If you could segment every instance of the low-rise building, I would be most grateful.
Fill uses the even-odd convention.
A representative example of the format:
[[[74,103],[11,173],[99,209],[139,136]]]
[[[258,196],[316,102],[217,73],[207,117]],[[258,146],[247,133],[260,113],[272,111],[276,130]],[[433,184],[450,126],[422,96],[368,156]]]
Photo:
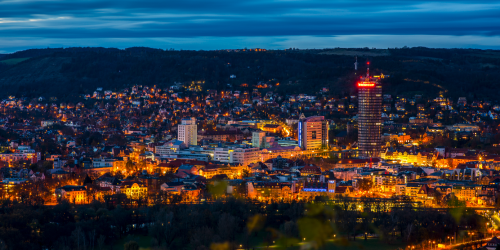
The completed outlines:
[[[65,200],[71,203],[79,204],[84,203],[86,202],[87,198],[86,191],[86,187],[84,186],[80,186],[68,185],[56,189],[55,192],[57,200],[58,199]]]
[[[119,189],[120,193],[126,194],[127,198],[131,199],[135,199],[146,198],[147,196],[147,188],[142,182],[136,181],[123,181],[120,185]]]

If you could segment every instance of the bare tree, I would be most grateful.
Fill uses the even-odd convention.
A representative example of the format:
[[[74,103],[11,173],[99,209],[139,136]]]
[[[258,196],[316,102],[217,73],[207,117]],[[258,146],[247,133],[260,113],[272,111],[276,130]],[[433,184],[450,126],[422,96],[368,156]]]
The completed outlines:
[[[413,223],[409,223],[407,226],[406,231],[407,237],[406,241],[407,239],[407,242],[409,242],[411,237],[411,235],[413,228]]]
[[[106,236],[102,235],[100,235],[97,241],[98,248],[99,250],[103,250],[104,249]]]
[[[175,234],[173,222],[173,216],[174,216],[173,212],[170,212],[166,214],[163,221],[163,225],[165,229],[164,232],[164,236],[166,244],[169,245],[175,238]]]
[[[80,237],[82,233],[82,231],[80,227],[78,227],[71,233],[71,237],[74,242],[76,246],[76,249],[79,250],[80,250],[80,243],[81,245]]]
[[[89,249],[90,249],[94,250],[95,248],[95,242],[96,232],[97,231],[93,230],[92,231],[88,233],[89,245]]]

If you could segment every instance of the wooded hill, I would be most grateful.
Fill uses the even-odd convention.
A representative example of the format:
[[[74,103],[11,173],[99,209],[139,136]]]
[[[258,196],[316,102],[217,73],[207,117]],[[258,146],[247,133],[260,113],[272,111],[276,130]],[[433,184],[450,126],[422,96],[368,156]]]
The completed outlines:
[[[500,51],[467,49],[431,49],[422,47],[394,49],[334,49],[312,50],[228,51],[177,51],[137,47],[128,49],[98,48],[33,49],[0,56],[0,74],[1,98],[9,95],[33,97],[56,97],[62,101],[74,100],[82,94],[92,94],[98,86],[106,90],[117,90],[137,84],[164,87],[170,86],[175,82],[188,84],[194,81],[204,81],[203,89],[215,89],[252,90],[259,82],[274,83],[270,90],[286,94],[307,93],[311,94],[317,92],[322,87],[328,87],[334,95],[343,96],[356,93],[355,84],[356,78],[366,73],[366,62],[370,61],[370,74],[391,75],[384,80],[384,92],[396,95],[407,95],[422,94],[433,97],[441,93],[446,97],[465,96],[469,98],[484,98],[495,101],[500,95],[499,79]],[[355,56],[358,57],[359,67],[357,72],[354,71]],[[241,87],[243,83],[247,83],[248,87]],[[234,74],[236,78],[229,78]]]

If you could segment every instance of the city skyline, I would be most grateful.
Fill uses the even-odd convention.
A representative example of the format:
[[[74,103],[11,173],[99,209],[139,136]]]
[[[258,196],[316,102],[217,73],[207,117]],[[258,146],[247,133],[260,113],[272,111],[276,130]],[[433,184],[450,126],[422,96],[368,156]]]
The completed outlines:
[[[66,250],[141,249],[159,250],[308,249],[395,249],[402,250],[457,249],[500,250],[500,162],[500,86],[497,81],[500,64],[500,2],[481,0],[374,1],[364,0],[238,0],[135,1],[131,0],[0,0],[0,233],[0,249]]]
[[[371,76],[360,71],[348,84],[360,94],[343,92],[322,80],[318,86],[310,84],[308,93],[291,94],[276,80],[235,84],[232,89],[219,90],[208,87],[204,80],[164,85],[146,84],[122,85],[115,89],[99,87],[78,92],[73,99],[61,100],[68,92],[48,96],[27,97],[13,93],[0,100],[0,192],[6,220],[19,219],[16,230],[37,226],[40,234],[19,234],[24,240],[10,239],[5,223],[0,223],[0,244],[26,250],[23,244],[41,242],[50,249],[66,244],[68,249],[79,249],[80,239],[90,246],[96,237],[102,250],[104,246],[149,247],[166,238],[158,233],[166,225],[177,233],[166,243],[174,249],[190,250],[192,245],[207,248],[216,244],[231,244],[249,249],[266,244],[275,249],[288,249],[279,243],[287,232],[283,229],[292,222],[300,229],[289,236],[294,247],[311,244],[343,246],[363,242],[368,245],[366,249],[381,249],[370,246],[394,247],[396,243],[405,249],[454,248],[462,246],[497,246],[500,223],[497,218],[500,205],[499,102],[470,97],[442,97],[440,93],[424,95],[418,92],[391,95],[386,84],[398,76],[392,73]],[[313,217],[306,211],[317,203],[327,210],[320,218],[326,223],[315,234],[327,233],[325,244],[311,236],[300,222]],[[266,234],[269,240],[261,241],[236,221],[251,221],[255,213],[265,215],[268,226],[280,234]],[[198,228],[194,221],[202,223],[204,230],[193,235],[215,235],[202,241],[194,241],[185,225]],[[216,53],[257,56],[277,53],[262,51],[227,51]],[[146,242],[132,241],[134,231],[151,239]],[[455,209],[470,210],[457,220],[450,211]],[[377,234],[392,235],[392,243],[380,240]],[[241,240],[240,235],[254,238],[257,243]],[[108,211],[109,216],[82,216],[102,213],[98,211]],[[61,232],[54,237],[47,237],[55,228]],[[55,57],[41,57],[25,60],[30,63],[36,60]],[[233,230],[226,230],[225,222],[232,223]],[[291,209],[300,214],[294,218],[289,215]],[[291,51],[296,58],[306,53]],[[424,49],[406,49],[401,52],[422,51]],[[18,57],[6,61],[23,63]],[[339,205],[349,209],[332,210]],[[61,237],[72,237],[62,244]],[[34,215],[18,217],[20,212]],[[159,211],[150,216],[144,216],[153,210]],[[224,62],[223,67],[237,67]],[[187,52],[199,56],[203,52]],[[137,228],[140,223],[150,225]],[[398,219],[390,219],[395,213]],[[35,217],[40,226],[33,223]]]

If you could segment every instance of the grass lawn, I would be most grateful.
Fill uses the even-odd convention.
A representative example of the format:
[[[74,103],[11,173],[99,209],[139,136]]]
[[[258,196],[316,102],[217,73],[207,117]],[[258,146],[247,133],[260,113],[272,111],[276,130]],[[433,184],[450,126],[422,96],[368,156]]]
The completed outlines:
[[[140,236],[142,235],[135,236],[131,235],[131,236],[119,240],[113,244],[113,250],[123,250],[124,248],[124,244],[129,241],[135,241],[139,244],[140,248],[140,250],[149,250],[150,248],[151,237],[147,236]]]
[[[8,59],[0,61],[0,63],[6,64],[9,65],[13,65],[19,63],[28,59],[30,58],[14,58],[12,59]]]

